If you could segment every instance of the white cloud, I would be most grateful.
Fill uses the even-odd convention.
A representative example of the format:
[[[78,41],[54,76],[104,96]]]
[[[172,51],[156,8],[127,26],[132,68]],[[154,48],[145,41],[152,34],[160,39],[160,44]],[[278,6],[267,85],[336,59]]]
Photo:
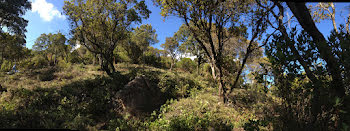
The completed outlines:
[[[65,15],[63,15],[56,9],[52,3],[49,3],[45,0],[32,0],[32,12],[38,12],[41,18],[45,21],[50,21],[55,17],[62,19],[65,19]]]

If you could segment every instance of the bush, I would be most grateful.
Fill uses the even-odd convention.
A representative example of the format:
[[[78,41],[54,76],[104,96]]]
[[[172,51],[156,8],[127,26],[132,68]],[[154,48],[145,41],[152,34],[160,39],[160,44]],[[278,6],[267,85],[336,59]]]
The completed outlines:
[[[166,94],[166,95],[168,99],[173,98],[184,97],[188,97],[191,92],[191,91],[199,89],[201,89],[201,86],[199,84],[199,82],[190,78],[195,78],[191,76],[180,76],[180,75],[168,72],[160,76],[160,80],[158,84],[158,87],[161,88],[161,91]]]
[[[147,124],[151,130],[209,130],[207,129],[216,130],[231,130],[234,128],[242,128],[247,121],[256,117],[252,114],[246,113],[241,115],[241,113],[236,111],[232,108],[219,103],[219,97],[207,92],[206,93],[201,91],[196,95],[176,101],[168,101],[168,103],[162,106],[157,116],[155,112],[152,117],[156,119],[148,123]]]
[[[192,72],[191,73],[195,70],[196,66],[196,63],[189,58],[183,58],[178,62],[176,63],[176,67],[188,72]]]
[[[38,56],[35,56],[32,60],[33,64],[34,62],[33,68],[36,69],[42,68],[48,66],[49,62],[42,56],[36,55]]]
[[[4,60],[1,65],[1,71],[7,72],[11,70],[13,65],[12,62],[5,60]]]
[[[71,63],[67,63],[66,61],[62,60],[58,60],[58,62],[57,67],[61,69],[65,69],[71,67]]]
[[[54,79],[55,78],[54,73],[56,70],[57,69],[52,68],[48,68],[46,69],[42,69],[40,74],[38,75],[38,79],[41,81],[50,81]]]
[[[65,128],[83,130],[94,130],[99,129],[104,130],[108,129],[110,119],[111,120],[118,120],[123,121],[123,118],[120,117],[118,113],[119,105],[115,104],[113,96],[125,83],[121,83],[105,77],[96,77],[98,78],[77,81],[63,86],[59,88],[40,88],[40,87],[32,89],[18,88],[12,89],[7,92],[0,95],[0,128],[51,128]],[[100,123],[107,123],[104,127],[99,126]]]
[[[161,59],[162,58],[158,57],[154,54],[150,52],[145,52],[145,55],[143,56],[144,64],[149,65],[151,66],[160,68],[162,66]]]
[[[169,69],[171,66],[171,61],[172,61],[170,57],[161,56],[161,64],[163,68]]]

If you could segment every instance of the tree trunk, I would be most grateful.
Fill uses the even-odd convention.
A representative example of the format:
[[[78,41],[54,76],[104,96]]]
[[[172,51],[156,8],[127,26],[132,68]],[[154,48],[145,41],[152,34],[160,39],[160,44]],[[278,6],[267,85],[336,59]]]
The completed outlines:
[[[325,60],[327,63],[327,68],[329,72],[332,77],[332,90],[335,92],[336,96],[342,99],[345,95],[345,90],[343,82],[341,75],[341,72],[339,68],[340,66],[332,52],[332,48],[328,45],[326,40],[322,33],[318,30],[311,16],[309,11],[305,5],[305,3],[299,3],[287,2],[287,4],[290,9],[296,17],[298,21],[303,28],[313,39],[317,44],[316,45],[316,46],[319,51],[321,58]],[[341,125],[343,120],[342,115],[340,115],[336,113],[336,115],[340,117],[339,120],[335,126],[335,127],[338,131]],[[344,106],[341,106],[336,108],[335,112],[339,112],[343,107]]]
[[[103,63],[101,54],[98,54],[97,58],[98,57],[99,64],[102,65],[102,63]]]
[[[211,68],[211,71],[213,79],[214,80],[218,79],[217,78],[215,68],[215,60],[214,59],[210,59],[212,60],[208,60],[210,61],[209,64]]]
[[[199,56],[197,62],[197,73],[199,76],[200,73],[200,69],[199,71],[201,62],[202,59],[202,56]]]
[[[225,87],[225,82],[224,84],[222,77],[223,79],[223,74],[221,64],[219,61],[217,64],[217,66],[219,70],[219,76],[218,81],[219,79],[219,95],[221,98],[224,104],[225,103],[227,102],[227,96],[226,91],[227,89]]]
[[[170,70],[171,72],[174,64],[174,59],[172,59]]]
[[[102,58],[101,56],[102,60],[102,64],[101,66],[103,70],[107,73],[107,75],[113,78],[114,78],[115,69],[113,63],[113,58],[108,56],[103,55],[103,57],[101,54]]]
[[[346,28],[347,34],[350,34],[349,26],[350,22],[350,15],[349,13],[348,18],[346,24]]]
[[[337,27],[336,28],[335,15],[335,8],[333,3],[332,2],[330,3],[332,10],[332,12],[331,17],[333,26],[337,34],[338,32],[339,34]]]

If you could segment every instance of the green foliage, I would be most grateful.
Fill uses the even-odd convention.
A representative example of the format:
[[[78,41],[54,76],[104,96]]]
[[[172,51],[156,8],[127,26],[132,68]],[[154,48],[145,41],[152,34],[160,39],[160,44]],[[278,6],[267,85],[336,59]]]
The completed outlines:
[[[345,99],[346,95],[346,87],[337,88],[339,83],[335,84],[334,81],[336,77],[329,74],[330,70],[325,67],[331,63],[324,64],[321,60],[320,51],[316,49],[317,44],[305,31],[297,32],[296,28],[293,28],[292,31],[288,33],[289,40],[284,37],[280,34],[276,34],[272,43],[266,49],[267,55],[272,65],[275,80],[275,84],[278,89],[274,92],[284,100],[281,114],[283,117],[289,119],[283,119],[283,127],[290,129],[303,129],[307,128],[328,129],[330,130],[335,128],[334,126],[340,118],[347,116],[347,112],[341,115],[337,112],[347,107],[341,105],[341,99]],[[341,46],[349,40],[349,35],[346,35],[345,31],[340,28],[343,33],[338,33],[332,32],[329,38],[329,43],[332,49],[339,59],[339,63],[343,68],[341,69],[346,75],[347,66],[347,62],[343,61],[348,58],[346,56],[349,47]],[[340,80],[348,84],[348,79],[345,74]],[[320,108],[323,106],[330,107],[326,109]],[[320,124],[325,122],[330,124]],[[313,124],[307,124],[313,121]],[[318,116],[322,113],[322,117]]]
[[[121,78],[116,82],[109,78],[105,77],[98,77],[95,79],[89,79],[77,81],[65,85],[61,85],[60,89],[56,88],[43,88],[39,87],[32,90],[23,88],[12,89],[5,94],[1,95],[0,104],[0,127],[5,128],[63,128],[85,130],[90,127],[92,129],[98,127],[98,123],[103,122],[108,123],[108,121],[116,118],[120,119],[116,111],[119,107],[113,103],[113,93],[115,93],[125,84],[123,78]]]
[[[259,120],[249,120],[249,122],[244,124],[244,129],[247,131],[260,131],[260,127],[258,126],[267,126],[267,121]]]
[[[26,11],[31,9],[31,5],[30,1],[26,0],[5,0],[0,3],[0,7],[2,7],[2,11],[0,13],[0,18],[2,21],[0,26],[1,28],[0,32],[2,33],[6,31],[3,30],[5,26],[6,28],[6,30],[11,33],[13,33],[19,35],[25,36],[26,29],[25,28],[27,25],[28,21],[21,17],[25,14]]]
[[[179,44],[177,40],[176,39],[171,37],[167,37],[165,43],[164,43],[160,46],[165,49],[164,50],[168,53],[165,54],[170,55],[171,61],[170,70],[172,69],[175,63],[176,58]]]
[[[172,60],[170,57],[162,56],[161,57],[161,64],[163,68],[170,69],[171,68]]]
[[[64,59],[67,60],[68,55],[70,52],[69,46],[64,43],[66,43],[66,39],[65,36],[61,33],[54,34],[48,33],[50,34],[42,34],[38,37],[33,46],[33,50],[36,51],[37,55],[41,55],[44,57],[49,57],[47,58],[49,61],[50,65],[52,65],[56,66],[58,62],[58,58]]]
[[[55,74],[56,69],[54,68],[49,67],[51,68],[42,69],[41,73],[37,76],[38,78],[38,80],[43,81],[50,81],[54,79],[55,77],[54,72]]]
[[[193,73],[194,70],[195,72],[196,64],[196,63],[189,58],[182,58],[181,60],[176,63],[176,67],[182,69],[183,71],[187,71],[188,72]]]
[[[143,57],[145,52],[148,48],[149,46],[154,44],[158,42],[157,37],[156,31],[151,25],[147,24],[146,25],[142,25],[133,29],[133,32],[130,32],[129,35],[128,39],[124,44],[123,42],[123,47],[126,51],[129,58],[131,59],[132,63],[137,64],[141,62],[144,63],[144,61],[142,62]]]
[[[13,65],[13,63],[9,61],[5,60],[4,60],[1,65],[1,71],[7,72],[11,70]]]
[[[71,63],[68,62],[68,63],[65,61],[61,59],[59,61],[58,59],[57,67],[61,69],[63,69],[71,67]]]
[[[186,75],[180,75],[176,73],[166,73],[164,74],[159,76],[159,81],[158,86],[161,90],[166,96],[166,98],[171,99],[169,98],[187,97],[190,95],[191,91],[196,90],[198,90],[202,88],[198,80],[189,78],[187,77],[192,77],[194,76]]]
[[[139,1],[120,0],[122,1],[112,0],[103,1],[93,0],[82,1],[80,0],[72,0],[70,1],[65,1],[65,4],[63,8],[64,12],[69,18],[70,23],[72,27],[71,31],[74,35],[74,40],[76,40],[81,44],[85,46],[88,50],[96,55],[100,55],[101,62],[101,66],[106,73],[111,77],[115,73],[114,62],[114,56],[113,52],[117,46],[119,44],[126,39],[130,25],[141,22],[141,18],[148,18],[150,12],[144,2],[144,1],[137,2]]]
[[[157,49],[153,47],[148,47],[148,50],[144,53],[143,60],[144,64],[149,65],[151,66],[160,68],[164,66],[161,62],[160,50]]]
[[[215,96],[206,91],[207,92],[199,92],[192,96],[187,98],[176,101],[170,101],[166,104],[162,106],[158,115],[153,113],[153,117],[155,120],[148,123],[150,129],[153,130],[213,130],[233,130],[231,129],[242,127],[247,120],[248,119],[252,119],[255,117],[250,114],[241,114],[232,108],[219,103],[219,99],[218,96]]]
[[[1,61],[4,60],[15,61],[23,59],[27,57],[26,55],[30,53],[26,52],[29,50],[23,46],[25,46],[25,38],[23,35],[19,35],[13,34],[15,35],[8,33],[0,32],[0,37],[1,35],[0,41],[1,45],[0,46],[0,55],[1,55],[0,59]]]

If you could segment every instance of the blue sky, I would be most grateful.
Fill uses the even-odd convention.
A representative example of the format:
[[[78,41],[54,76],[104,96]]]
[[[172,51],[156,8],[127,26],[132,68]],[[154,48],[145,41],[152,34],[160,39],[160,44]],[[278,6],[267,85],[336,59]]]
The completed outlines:
[[[29,21],[27,28],[27,34],[26,32],[27,42],[26,47],[31,48],[37,38],[43,33],[53,33],[60,32],[66,35],[69,35],[69,24],[67,20],[67,17],[62,14],[58,14],[55,12],[62,12],[62,8],[64,5],[64,0],[32,0],[32,11],[27,11],[24,17],[26,19]],[[178,30],[182,23],[182,22],[179,18],[173,17],[166,18],[163,22],[163,18],[160,14],[160,8],[155,6],[151,0],[146,0],[147,8],[152,11],[149,19],[143,20],[143,24],[151,24],[156,31],[158,35],[159,42],[152,46],[160,49],[160,45],[165,42],[165,37],[171,37]]]
[[[63,5],[64,5],[64,0],[32,0],[32,10],[27,11],[24,17],[26,19],[29,21],[26,34],[27,42],[26,47],[31,48],[37,38],[43,33],[55,33],[60,32],[68,36],[69,34],[69,24],[65,15],[61,14]],[[171,37],[179,28],[183,22],[182,20],[176,17],[172,16],[167,18],[163,21],[164,18],[160,15],[160,8],[155,6],[151,0],[146,0],[147,8],[152,11],[149,19],[143,20],[143,24],[151,24],[156,31],[158,36],[159,43],[152,46],[159,48],[161,44],[165,42],[165,37]],[[349,5],[349,3],[335,3],[336,9],[336,21],[338,26],[345,23],[345,18],[349,12],[345,8],[344,10],[345,5]],[[327,35],[328,37],[329,33],[333,28],[331,21],[327,20],[317,24],[317,26],[323,34]],[[343,17],[340,16],[341,11]],[[314,2],[310,4],[315,4]]]

